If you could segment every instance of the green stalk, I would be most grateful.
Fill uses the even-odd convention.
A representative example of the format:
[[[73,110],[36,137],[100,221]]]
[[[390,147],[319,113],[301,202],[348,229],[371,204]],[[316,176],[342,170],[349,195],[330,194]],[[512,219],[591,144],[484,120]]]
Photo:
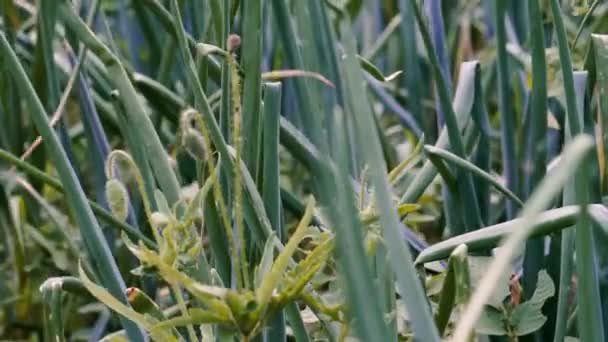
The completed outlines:
[[[460,74],[453,102],[453,106],[460,134],[464,135],[464,141],[465,145],[469,145],[472,141],[473,137],[465,133],[465,128],[469,125],[472,111],[473,111],[475,102],[483,100],[477,90],[476,82],[477,84],[481,76],[480,71],[479,62],[472,61],[463,63],[460,69]],[[413,203],[417,201],[431,183],[437,174],[437,171],[434,166],[430,161],[426,161],[421,169],[416,175],[402,196],[400,202],[403,203]],[[449,136],[447,127],[444,126],[434,146],[443,149],[449,147]]]
[[[289,68],[293,69],[306,70],[305,64],[300,50],[297,44],[298,38],[291,20],[291,16],[289,12],[288,5],[284,0],[271,0],[274,17],[277,22],[279,33],[283,46]],[[323,151],[326,150],[319,145],[324,143],[321,139],[321,132],[315,129],[318,125],[317,115],[314,109],[320,102],[317,101],[315,94],[309,87],[307,81],[301,78],[295,78],[294,82],[300,108],[301,117],[304,128],[304,133],[308,136],[312,143]]]
[[[408,48],[404,49],[404,54],[405,62],[403,63],[405,70],[409,71],[405,76],[405,83],[409,97],[408,106],[413,115],[417,120],[425,129],[425,135],[428,137],[435,137],[433,125],[425,122],[422,109],[421,102],[417,100],[421,98],[420,84],[422,80],[422,75],[420,75],[420,65],[418,59],[417,42],[416,20],[413,2],[409,0],[399,0],[399,8],[402,20],[400,26],[403,46]]]
[[[572,279],[574,267],[573,258],[575,250],[575,232],[571,230],[562,232],[561,237],[560,274],[558,292],[556,315],[556,320],[554,336],[554,341],[562,341],[568,332],[567,327],[567,323],[569,320],[569,307]],[[576,181],[570,181],[565,187],[563,194],[563,205],[569,205],[577,203],[576,194]],[[586,75],[582,75],[585,80],[580,80],[576,83],[580,86],[574,88],[577,95],[577,105],[578,113],[582,113],[584,101]],[[564,140],[569,143],[572,139],[571,126],[567,116],[565,120]],[[579,120],[581,125],[583,120]],[[577,80],[575,75],[574,80]]]
[[[206,95],[202,88],[194,63],[194,61],[187,48],[187,39],[182,27],[178,32],[178,45],[185,62],[188,83],[193,92],[195,105],[196,110],[200,113],[199,117],[202,121],[210,139],[221,156],[226,157],[222,159],[221,167],[230,180],[234,175],[234,161],[230,158],[231,154],[213,113]],[[247,188],[248,198],[243,204],[243,208],[245,219],[252,230],[259,247],[262,247],[267,238],[271,234],[271,229],[264,211],[263,210],[263,205],[256,205],[262,202],[256,188]],[[245,167],[241,167],[244,182],[252,177]]]
[[[75,220],[81,231],[88,252],[96,268],[96,272],[104,286],[117,298],[124,303],[128,303],[124,293],[125,285],[105,239],[89,205],[86,197],[59,141],[49,124],[47,116],[43,106],[17,57],[6,39],[5,34],[0,34],[0,48],[2,52],[4,62],[11,66],[18,87],[25,98],[30,108],[30,114],[38,131],[44,139],[47,150],[55,165],[66,190],[66,196],[75,216]],[[121,322],[131,340],[136,341],[144,341],[142,331],[132,322],[121,316]]]
[[[532,53],[532,87],[530,108],[528,118],[525,153],[523,165],[523,192],[526,197],[532,192],[534,188],[541,180],[545,173],[546,165],[546,148],[547,142],[546,138],[547,128],[547,68],[545,58],[545,40],[542,14],[538,0],[529,0],[530,42]],[[530,298],[536,286],[538,273],[542,268],[544,261],[544,241],[540,239],[534,239],[527,242],[525,250],[523,269],[523,286],[525,298]]]
[[[507,188],[513,191],[517,191],[518,187],[517,171],[516,168],[517,162],[515,149],[516,145],[514,140],[515,136],[515,119],[513,110],[510,83],[510,77],[508,65],[508,57],[506,49],[507,41],[505,23],[507,0],[498,0],[494,7],[494,20],[496,27],[496,36],[498,80],[499,106],[501,121],[501,145],[502,151],[503,171],[506,181]],[[506,205],[507,213],[507,218],[513,218],[516,214],[516,209],[511,201],[507,201]]]
[[[413,1],[409,1],[411,10],[415,12],[416,17],[420,31],[422,35],[425,47],[431,63],[434,78],[436,82],[436,86],[442,108],[444,111],[444,117],[450,143],[450,147],[458,157],[466,159],[466,152],[459,128],[457,117],[451,102],[448,87],[442,72],[437,54],[433,47],[428,28],[424,22],[422,16],[420,9]],[[483,226],[481,219],[476,193],[471,175],[466,173],[460,173],[458,177],[459,192],[462,197],[462,201],[463,208],[466,208],[463,220],[467,231],[475,230]]]
[[[523,207],[523,202],[512,192],[499,182],[500,181],[494,177],[478,167],[474,164],[447,151],[427,144],[424,148],[426,153],[439,157],[478,177],[491,184],[499,191],[507,197],[515,202],[518,206]]]
[[[284,235],[281,219],[280,184],[279,137],[279,125],[281,94],[281,83],[268,83],[264,85],[264,97],[263,151],[262,194],[266,210],[271,224],[279,239],[282,240]],[[280,312],[272,321],[269,328],[266,333],[266,337],[272,341],[285,341],[285,322],[284,313]]]
[[[439,242],[423,250],[418,256],[416,260],[417,265],[439,260],[448,257],[452,251],[460,245],[465,244],[471,252],[481,252],[490,250],[498,246],[501,241],[518,230],[524,222],[521,217],[512,220],[485,227],[481,230],[467,233]],[[575,205],[570,205],[559,208],[548,210],[541,213],[538,218],[530,228],[530,237],[533,238],[545,236],[565,230],[572,227],[576,223],[580,213],[580,208]],[[605,208],[600,204],[591,204],[587,209],[594,222],[602,226],[603,230],[608,230],[608,222],[605,215]]]
[[[353,322],[354,333],[363,341],[372,341],[376,339],[383,341],[387,340],[387,334],[379,303],[369,294],[378,292],[377,285],[374,281],[370,268],[370,261],[367,255],[363,243],[364,239],[362,223],[357,218],[357,210],[354,205],[353,191],[349,179],[349,159],[348,148],[346,143],[344,117],[342,113],[337,113],[334,117],[332,140],[333,153],[336,157],[337,168],[327,171],[333,176],[334,182],[330,188],[324,190],[328,192],[333,190],[335,194],[332,210],[328,211],[335,235],[336,243],[335,257],[339,273],[345,288],[345,303],[349,306],[348,319]]]
[[[583,216],[576,229],[576,255],[579,286],[577,291],[579,303],[579,330],[582,341],[604,341],[604,331],[600,298],[595,255],[592,232],[586,224],[587,218]],[[582,121],[577,110],[577,99],[575,91],[573,71],[566,31],[563,23],[560,5],[557,0],[550,0],[551,10],[553,16],[557,39],[566,99],[567,118],[571,136],[575,137],[581,133]],[[574,188],[576,201],[582,205],[586,205],[588,198],[588,185],[584,183],[586,181],[584,171],[575,178]],[[562,254],[562,258],[570,256]]]
[[[174,19],[169,11],[163,6],[159,0],[133,0],[136,1],[142,2],[147,9],[149,9],[152,14],[154,14],[160,25],[175,39],[177,39],[179,33],[174,24]],[[209,59],[209,69],[210,75],[214,81],[219,82],[220,78],[220,68],[217,62],[213,59]],[[193,37],[186,33],[187,42],[191,48],[195,48],[197,41]],[[212,1],[212,3],[216,1]]]
[[[243,148],[243,158],[255,180],[259,180],[260,156],[260,135],[261,129],[260,125],[261,119],[260,107],[261,99],[262,38],[263,34],[262,29],[262,16],[263,0],[247,0],[242,3],[244,13],[242,27],[243,36],[241,54],[241,65],[244,71],[243,88],[243,113],[247,113],[243,117],[243,135],[244,139]]]
[[[240,277],[241,281],[240,286],[243,288],[250,288],[249,279],[249,275],[246,252],[247,253],[242,209],[243,195],[241,168],[242,154],[242,136],[241,85],[234,55],[230,54],[227,57],[229,66],[231,73],[231,85],[233,117],[233,139],[232,143],[235,148],[234,179],[233,178],[234,196],[234,205],[235,227],[237,232],[239,247],[239,258],[241,274]],[[179,12],[175,16],[179,18]],[[182,19],[178,19],[179,24]]]
[[[145,147],[147,159],[162,190],[170,204],[176,203],[180,197],[179,183],[169,161],[167,154],[143,105],[140,101],[127,72],[116,55],[102,43],[98,39],[94,34],[67,3],[63,0],[60,15],[67,27],[74,31],[82,42],[94,53],[98,55],[106,65],[107,72],[119,93],[124,109],[129,115],[129,124],[137,142]],[[138,165],[143,168],[143,165]]]
[[[356,135],[362,147],[362,154],[368,165],[374,165],[370,170],[371,179],[374,190],[375,206],[380,214],[380,224],[390,255],[390,261],[405,303],[409,311],[417,313],[410,317],[414,333],[417,339],[425,341],[440,341],[439,336],[436,328],[422,287],[417,276],[409,249],[402,237],[400,231],[401,224],[393,203],[386,167],[382,157],[381,147],[376,130],[369,128],[374,126],[372,115],[367,99],[360,67],[356,57],[355,42],[350,29],[343,24],[341,32],[345,40],[344,43],[347,54],[345,61],[343,77],[346,91],[349,96],[348,109],[353,113],[356,130]],[[457,129],[455,114],[451,112],[451,123],[453,129]],[[445,84],[437,85],[443,87],[442,92],[446,95]],[[461,144],[458,151],[464,153],[464,148]],[[450,101],[443,101],[448,103],[452,109]]]

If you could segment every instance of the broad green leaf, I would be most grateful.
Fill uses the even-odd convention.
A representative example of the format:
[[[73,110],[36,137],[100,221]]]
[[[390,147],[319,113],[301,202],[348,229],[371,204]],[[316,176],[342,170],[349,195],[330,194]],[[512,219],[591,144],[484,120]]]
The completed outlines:
[[[475,326],[475,331],[481,334],[502,336],[507,334],[507,331],[505,327],[505,322],[506,318],[503,312],[493,307],[489,306],[485,306],[483,312],[480,317]]]
[[[546,300],[555,295],[555,288],[554,284],[546,270],[539,271],[537,286],[532,297],[527,301],[516,307],[511,316],[511,321],[510,323],[514,328],[518,336],[526,335],[539,329],[545,323],[546,319],[541,310]]]
[[[517,309],[522,309],[518,312],[526,312],[525,316],[521,316],[519,322],[513,327],[517,336],[522,336],[530,334],[540,329],[547,321],[547,317],[539,311],[530,309],[531,304],[525,302],[517,307],[514,314],[518,313]]]

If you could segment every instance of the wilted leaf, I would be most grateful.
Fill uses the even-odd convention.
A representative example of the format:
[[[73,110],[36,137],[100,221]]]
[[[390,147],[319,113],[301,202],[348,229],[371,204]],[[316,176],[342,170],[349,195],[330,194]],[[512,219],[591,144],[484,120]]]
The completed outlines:
[[[517,307],[516,310],[521,308],[523,312],[524,311],[528,311],[524,316],[519,319],[517,325],[514,326],[514,329],[517,336],[521,336],[529,334],[536,331],[542,327],[547,320],[547,317],[543,315],[540,311],[531,311],[529,307],[530,307],[529,302],[525,302]]]

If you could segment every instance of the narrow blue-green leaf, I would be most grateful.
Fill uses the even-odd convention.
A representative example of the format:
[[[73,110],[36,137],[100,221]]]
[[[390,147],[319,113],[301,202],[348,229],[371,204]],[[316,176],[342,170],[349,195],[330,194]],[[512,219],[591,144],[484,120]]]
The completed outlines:
[[[477,97],[480,95],[476,93],[476,83],[479,77],[479,62],[475,61],[466,62],[461,65],[460,75],[453,102],[453,106],[460,134],[464,135],[464,131],[470,121],[472,111]],[[427,161],[416,175],[414,179],[401,198],[401,203],[415,203],[431,183],[437,174],[437,172],[431,162]],[[449,140],[447,127],[444,127],[435,144],[435,147],[446,149],[449,145]],[[471,139],[465,135],[465,143],[468,145]]]
[[[258,179],[258,171],[261,166],[260,163],[261,115],[260,111],[261,95],[262,47],[262,14],[263,0],[248,0],[243,2],[243,13],[245,13],[242,24],[243,28],[243,32],[241,54],[241,65],[244,71],[243,88],[243,116],[242,114],[243,121],[242,125],[243,129],[243,158],[250,171],[256,180]]]
[[[357,217],[352,187],[349,178],[350,161],[346,138],[345,120],[343,112],[339,112],[334,115],[332,142],[333,153],[336,157],[336,166],[333,173],[334,181],[328,191],[333,190],[335,194],[332,209],[327,212],[335,234],[336,244],[335,258],[345,291],[345,302],[349,306],[348,319],[353,321],[354,332],[361,340],[370,341],[375,339],[386,340],[385,324],[378,300],[369,295],[378,291],[370,269],[370,261],[366,253],[363,243],[364,239],[363,228]],[[348,81],[344,81],[345,89],[348,93]]]
[[[77,224],[80,229],[88,251],[95,265],[97,273],[105,287],[117,298],[127,304],[126,297],[124,293],[125,285],[99,226],[95,218],[77,178],[57,137],[50,126],[45,111],[17,57],[11,48],[4,34],[0,34],[0,48],[2,52],[4,62],[12,66],[17,84],[30,107],[30,114],[37,128],[44,140],[46,146],[64,185],[69,203],[73,210]],[[121,317],[122,323],[133,341],[145,341],[141,330],[133,323]]]
[[[401,37],[404,49],[404,61],[403,66],[406,71],[405,76],[405,82],[409,97],[408,106],[414,117],[418,120],[422,127],[428,127],[429,125],[422,124],[423,114],[421,103],[421,83],[423,79],[420,73],[420,66],[418,56],[417,41],[416,18],[414,13],[413,2],[408,0],[400,0],[398,4],[401,15]],[[432,131],[425,131],[426,137],[435,136]]]
[[[602,182],[602,187],[604,191],[608,190],[608,167],[606,167],[606,161],[608,161],[608,129],[605,128],[608,127],[608,69],[604,66],[608,65],[608,35],[593,34],[592,37],[595,62],[599,101],[599,114],[598,121],[601,132],[601,149],[598,148],[599,152],[604,152],[599,156],[602,161],[603,168],[601,176]]]
[[[445,117],[445,125],[447,129],[450,145],[450,149],[458,156],[462,158],[466,158],[466,152],[464,143],[459,130],[458,122],[454,108],[450,101],[449,89],[441,70],[439,59],[432,45],[430,34],[428,29],[423,19],[420,9],[415,2],[409,1],[410,8],[414,11],[427,53],[429,57],[438,92],[439,97]],[[464,209],[463,221],[467,231],[478,229],[482,224],[473,181],[471,175],[467,173],[458,174],[458,180],[459,192],[462,197],[460,202]]]
[[[288,4],[283,0],[271,0],[274,18],[277,22],[279,34],[285,51],[286,60],[290,69],[306,70],[305,64],[303,60],[301,52],[297,45],[298,37],[295,31],[288,8]],[[309,88],[307,80],[298,77],[294,81],[299,105],[301,109],[301,117],[304,127],[304,132],[316,147],[321,143],[321,133],[317,129],[317,115],[313,109],[315,104],[311,102],[315,100],[312,96],[314,93]]]
[[[376,207],[380,214],[380,223],[389,252],[391,256],[390,261],[397,278],[397,282],[408,310],[417,314],[410,317],[414,333],[418,339],[426,341],[439,341],[439,336],[436,328],[422,287],[417,277],[410,252],[407,246],[401,238],[400,229],[401,224],[393,203],[390,187],[387,178],[387,171],[383,160],[378,136],[376,131],[368,128],[374,126],[370,105],[367,100],[360,67],[356,58],[355,43],[350,29],[343,26],[341,30],[347,55],[344,61],[344,72],[342,76],[348,95],[348,109],[353,113],[357,136],[357,140],[361,142],[363,156],[367,163],[374,166],[370,170],[372,184],[374,188]],[[455,119],[452,115],[453,124],[456,125]]]
[[[481,178],[494,186],[507,197],[514,201],[518,206],[523,207],[524,203],[512,192],[501,184],[499,180],[494,177],[470,162],[459,157],[449,152],[436,147],[428,145],[424,147],[426,153],[435,155]]]
[[[60,10],[61,16],[65,24],[77,34],[79,38],[91,51],[99,56],[106,64],[107,72],[118,92],[125,111],[128,115],[128,123],[138,143],[144,146],[146,153],[147,159],[162,190],[170,203],[176,203],[180,197],[179,186],[175,173],[170,165],[168,156],[151,121],[132,84],[126,70],[116,56],[103,44],[77,15],[69,4],[63,2]]]
[[[547,69],[545,57],[545,44],[543,18],[538,0],[530,0],[529,5],[530,42],[532,53],[532,86],[530,106],[528,113],[526,126],[528,130],[525,136],[525,148],[522,173],[523,191],[524,196],[531,194],[534,188],[540,181],[545,173],[547,156],[546,151],[547,141],[546,137],[547,127]],[[545,244],[542,239],[532,239],[527,242],[523,262],[523,281],[524,297],[529,298],[534,292],[539,271],[543,268]]]
[[[52,3],[47,1],[38,3],[39,21],[39,29],[38,33],[40,37],[38,40],[40,50],[41,48],[44,67],[44,73],[46,84],[46,100],[43,96],[43,102],[48,112],[53,113],[57,109],[61,97],[56,67],[54,59],[54,48],[55,26],[57,17],[56,8]],[[63,147],[72,165],[77,173],[79,173],[76,162],[70,138],[66,126],[64,117],[62,116],[56,126],[57,132]]]
[[[512,107],[512,99],[510,83],[511,76],[508,65],[508,57],[506,48],[507,44],[507,40],[505,24],[507,0],[498,0],[494,7],[494,19],[496,27],[497,69],[498,79],[499,106],[501,122],[501,144],[503,167],[507,188],[513,191],[517,191],[518,187],[516,146],[515,141],[515,113]],[[516,214],[516,209],[511,201],[507,201],[507,218],[513,218]]]
[[[284,234],[281,224],[280,174],[279,147],[279,125],[280,109],[281,87],[280,83],[266,83],[264,87],[263,145],[262,194],[267,213],[270,223],[280,240]],[[271,341],[285,341],[285,320],[281,312],[272,321],[266,335]]]
[[[281,91],[281,84],[277,83],[266,83],[264,86],[264,110],[263,141],[263,176],[262,193],[268,217],[273,228],[279,238],[283,237],[283,232],[281,226],[280,181],[279,140],[280,133],[279,128]]]
[[[604,330],[602,317],[601,304],[599,300],[599,285],[597,281],[596,264],[592,232],[587,229],[584,216],[577,228],[575,240],[577,245],[576,254],[577,266],[579,274],[579,286],[577,291],[579,303],[579,331],[583,340],[594,341],[604,340]],[[573,138],[582,131],[582,114],[578,116],[577,102],[571,57],[560,6],[558,0],[549,0],[554,23],[558,44],[559,55],[566,98],[566,111],[570,134]],[[584,205],[588,200],[588,184],[585,183],[584,174],[578,174],[575,180],[574,189],[576,201]]]
[[[443,241],[433,245],[422,251],[416,259],[416,264],[421,264],[447,258],[452,251],[460,244],[466,244],[470,252],[475,252],[486,251],[496,247],[500,241],[519,228],[522,222],[520,217],[512,220],[486,227],[484,229],[457,236]],[[542,237],[560,231],[565,232],[575,224],[580,213],[580,207],[573,205],[569,205],[564,207],[546,211],[542,213],[532,229],[530,237]],[[592,204],[587,209],[594,221],[600,223],[605,230],[608,223],[608,212],[602,205]]]

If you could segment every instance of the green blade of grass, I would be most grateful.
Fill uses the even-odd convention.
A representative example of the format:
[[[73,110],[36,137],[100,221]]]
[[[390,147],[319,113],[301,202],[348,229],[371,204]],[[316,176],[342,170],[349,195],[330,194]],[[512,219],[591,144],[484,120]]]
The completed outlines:
[[[6,39],[5,34],[0,34],[0,48],[2,52],[4,63],[11,65],[17,85],[25,97],[30,108],[32,119],[45,142],[46,148],[54,162],[65,188],[69,203],[73,210],[77,224],[80,229],[88,251],[95,265],[97,273],[106,288],[117,298],[126,303],[126,297],[124,293],[125,285],[105,239],[89,205],[85,195],[73,170],[70,165],[65,152],[61,147],[57,137],[50,126],[45,111],[17,57]],[[133,322],[121,317],[121,321],[130,338],[134,341],[145,341],[141,331]]]
[[[307,1],[309,8],[309,15],[315,18],[319,18],[319,25],[311,25],[316,45],[317,58],[321,74],[326,76],[335,86],[335,94],[335,99],[333,97],[328,97],[328,105],[332,105],[336,102],[342,104],[343,102],[343,87],[339,78],[339,57],[335,52],[335,47],[334,43],[336,39],[334,30],[332,29],[331,22],[323,2],[318,0]],[[328,110],[333,110],[333,107],[325,109]],[[305,16],[304,20],[308,19]]]
[[[420,73],[420,68],[417,47],[417,41],[416,20],[411,0],[399,0],[399,6],[401,19],[401,38],[404,46],[409,47],[404,50],[404,69],[409,71],[405,75],[405,84],[409,95],[412,100],[408,101],[408,106],[413,115],[424,129],[424,132],[427,137],[435,137],[435,131],[432,124],[423,123],[423,116],[422,107],[420,101],[414,100],[421,98],[421,90],[420,84],[422,80]]]
[[[471,120],[471,115],[476,99],[480,94],[476,94],[476,82],[478,82],[480,76],[479,61],[464,62],[461,66],[459,81],[457,85],[453,103],[454,112],[456,113],[456,118],[459,134],[464,136],[465,144],[469,144],[473,138],[464,134],[465,129]],[[402,196],[400,202],[403,203],[413,203],[417,201],[431,183],[437,174],[436,170],[430,161],[426,161],[423,166]],[[435,147],[444,149],[450,146],[448,130],[445,126],[435,144]]]
[[[302,54],[298,46],[297,42],[299,38],[291,21],[291,16],[288,9],[288,4],[281,0],[271,0],[272,9],[279,29],[279,33],[285,52],[289,69],[306,70],[306,66],[302,57]],[[295,78],[294,82],[298,99],[298,103],[301,108],[301,118],[304,128],[303,130],[315,146],[319,147],[323,142],[321,136],[321,132],[315,129],[319,127],[317,118],[318,114],[314,110],[320,103],[314,96],[315,92],[310,90],[307,80],[300,78]],[[326,150],[322,147],[321,150]]]
[[[432,146],[426,145],[424,148],[426,153],[435,155],[467,171],[491,184],[496,187],[496,189],[515,202],[518,206],[523,207],[523,203],[521,199],[502,184],[501,184],[499,180],[478,167],[474,164],[455,155],[445,150]]]
[[[243,17],[243,30],[241,56],[241,65],[244,71],[243,88],[243,113],[247,114],[243,116],[243,157],[248,168],[256,180],[258,179],[258,169],[261,167],[260,162],[260,150],[261,112],[260,114],[261,93],[262,30],[262,0],[250,0],[243,3],[243,13],[247,13]]]
[[[163,192],[171,204],[176,203],[180,197],[178,180],[169,162],[167,154],[163,147],[151,121],[144,109],[125,69],[117,57],[102,43],[76,14],[69,4],[62,2],[62,7],[60,11],[60,16],[68,27],[76,33],[81,41],[94,53],[101,57],[106,64],[107,72],[118,92],[125,111],[129,114],[128,124],[138,144],[144,146],[147,159]]]
[[[336,157],[337,168],[333,169],[334,182],[327,191],[335,190],[334,201],[332,205],[333,209],[327,213],[332,224],[336,242],[336,249],[335,256],[339,271],[344,283],[345,293],[345,301],[350,308],[347,318],[357,323],[353,326],[354,332],[361,340],[370,341],[375,339],[386,340],[385,324],[379,303],[370,296],[378,291],[370,269],[370,261],[365,251],[363,228],[357,217],[352,187],[349,181],[349,157],[346,142],[343,113],[337,112],[334,117],[332,140],[333,153]]]
[[[347,54],[343,72],[344,85],[349,95],[349,104],[348,109],[354,114],[357,140],[361,142],[363,156],[369,165],[374,165],[371,169],[371,178],[374,189],[376,208],[380,214],[380,223],[389,252],[391,256],[390,260],[404,301],[409,311],[418,313],[410,317],[414,332],[417,338],[426,341],[439,341],[439,336],[436,328],[433,323],[432,316],[421,285],[417,277],[410,252],[401,236],[399,219],[393,203],[385,164],[382,158],[381,148],[377,132],[369,128],[374,126],[370,105],[367,100],[360,67],[356,58],[355,43],[350,29],[343,25],[341,32],[345,40],[344,43]],[[454,116],[452,116],[453,124],[456,125]]]
[[[172,37],[173,39],[177,39],[178,33],[174,24],[175,19],[167,9],[157,0],[135,0],[143,3],[146,8],[155,16],[159,23]],[[210,58],[208,66],[209,68],[209,74],[214,81],[219,82],[221,77],[221,72],[220,65],[214,59]],[[187,43],[188,43],[190,47],[195,48],[196,44],[196,40],[188,34],[186,34]]]
[[[478,77],[476,77],[475,88],[475,99],[472,111],[473,122],[475,123],[475,130],[478,134],[477,144],[473,152],[474,154],[471,158],[474,164],[481,170],[488,174],[490,173],[492,164],[491,143],[494,134],[489,122],[489,117],[486,104],[481,77],[481,72],[477,72]],[[490,184],[482,178],[476,176],[474,183],[477,194],[482,222],[490,223],[491,219],[491,197]],[[479,69],[479,64],[476,68]]]
[[[601,167],[601,172],[602,188],[604,191],[608,190],[608,167],[606,167],[606,161],[608,161],[608,129],[605,128],[608,124],[608,73],[604,65],[608,65],[608,35],[593,34],[592,36],[594,57],[595,59],[597,82],[599,93],[599,109],[600,113],[598,117],[598,122],[600,126],[601,136],[600,144],[601,148],[599,152],[603,152],[599,159],[604,161],[600,163]]]
[[[452,251],[461,244],[466,244],[470,252],[474,252],[487,251],[498,246],[500,242],[520,228],[523,222],[521,218],[517,218],[512,220],[486,227],[481,230],[460,235],[443,241],[433,245],[422,251],[416,259],[416,264],[421,264],[447,258]],[[531,229],[530,237],[541,237],[570,228],[575,224],[580,213],[578,206],[570,205],[561,208],[553,209],[543,212],[535,223]],[[604,227],[608,223],[605,219],[606,215],[606,210],[601,205],[593,204],[587,208],[592,218]]]
[[[462,158],[466,158],[466,150],[460,133],[455,109],[450,102],[449,89],[441,70],[439,59],[432,45],[430,34],[428,28],[424,22],[422,17],[421,10],[415,2],[409,2],[411,10],[415,12],[416,17],[426,50],[430,60],[440,102],[444,111],[445,121],[445,125],[447,129],[450,144],[450,148],[457,155]],[[465,173],[458,176],[458,184],[461,196],[461,202],[463,206],[467,208],[464,215],[463,220],[466,230],[468,231],[477,229],[483,225],[480,214],[473,181],[470,174]]]
[[[286,235],[281,224],[281,213],[280,182],[279,139],[279,125],[280,109],[281,87],[280,83],[265,83],[264,88],[263,140],[262,149],[263,156],[262,185],[262,194],[266,210],[270,223],[280,240]],[[279,313],[272,321],[266,335],[271,341],[285,341],[285,321],[283,313]]]
[[[2,128],[4,137],[2,140],[6,139],[7,148],[12,152],[19,155],[23,152],[24,134],[24,125],[21,112],[21,108],[19,104],[19,95],[18,90],[11,86],[13,81],[13,77],[9,71],[4,65],[2,68],[2,75],[0,81],[0,88],[2,92],[0,99],[2,102],[4,112],[0,116],[5,124]],[[11,46],[15,47],[15,41],[17,26],[18,11],[13,1],[2,1],[2,16],[4,23],[3,29]],[[11,116],[6,114],[11,112]]]
[[[579,287],[577,292],[579,301],[579,331],[583,340],[596,341],[604,340],[604,331],[599,291],[594,248],[592,232],[585,228],[586,219],[584,215],[575,233],[577,267],[581,267],[579,271]],[[562,17],[560,5],[557,0],[550,0],[551,12],[553,16],[557,40],[566,100],[566,114],[568,119],[569,131],[573,138],[582,131],[582,114],[578,116],[577,102],[571,57],[567,36]],[[574,190],[576,201],[584,205],[588,200],[588,187],[581,178],[585,174],[581,174],[575,179]]]
[[[574,268],[574,264],[573,260],[575,249],[575,231],[568,230],[561,233],[560,275],[558,293],[558,299],[554,337],[554,341],[561,341],[567,333],[567,324],[569,320],[569,299],[571,291],[571,280],[573,276]],[[584,100],[586,81],[586,74],[577,71],[573,76],[574,85],[576,96],[577,113],[583,113]],[[569,205],[577,203],[576,194],[576,182],[572,179],[564,188],[562,201],[564,205]],[[565,122],[564,138],[566,142],[572,141],[571,125],[567,116]],[[582,126],[582,118],[578,120]]]
[[[49,7],[49,2],[40,2],[38,6],[39,17],[38,22],[38,34],[41,38],[37,40],[37,48],[41,51],[40,55],[44,68],[44,73],[45,87],[43,91],[39,90],[42,95],[41,99],[47,111],[56,115],[60,115],[58,122],[55,126],[62,145],[76,173],[80,173],[77,166],[74,153],[65,122],[64,109],[59,113],[53,113],[59,109],[61,93],[59,86],[57,71],[54,58],[54,51],[55,25],[57,20],[56,6],[50,5]],[[70,92],[72,87],[68,87],[66,91]]]
[[[286,237],[281,225],[280,181],[279,140],[279,129],[281,86],[279,83],[266,83],[264,86],[264,104],[263,147],[263,175],[262,194],[267,214],[274,231],[280,239]]]
[[[494,20],[496,27],[496,34],[498,81],[499,105],[501,124],[501,141],[503,168],[507,188],[513,191],[518,191],[517,163],[515,138],[515,117],[512,105],[510,81],[511,77],[509,73],[508,61],[508,57],[506,49],[507,41],[505,26],[505,21],[508,1],[504,0],[498,0],[494,7]],[[516,215],[516,211],[511,201],[507,201],[506,205],[507,213],[507,218],[512,218]]]
[[[526,136],[522,176],[523,186],[523,194],[527,197],[544,176],[546,168],[547,124],[547,69],[545,57],[545,43],[542,13],[538,1],[529,1],[530,41],[532,52],[532,84],[531,99],[527,125],[528,130]],[[532,239],[526,243],[523,268],[523,283],[524,295],[527,299],[533,294],[537,281],[537,276],[544,263],[544,241],[540,239]]]

